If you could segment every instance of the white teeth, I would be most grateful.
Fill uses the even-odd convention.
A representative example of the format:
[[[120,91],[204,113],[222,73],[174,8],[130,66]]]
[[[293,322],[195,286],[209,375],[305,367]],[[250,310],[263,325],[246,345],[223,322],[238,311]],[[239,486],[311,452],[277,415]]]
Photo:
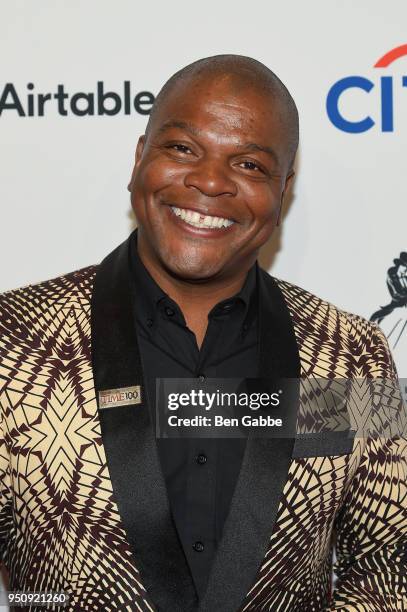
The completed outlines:
[[[185,222],[195,227],[216,229],[224,226],[227,227],[235,223],[232,220],[224,218],[217,217],[209,215],[202,215],[202,221],[200,213],[187,209],[182,209],[174,206],[170,206],[171,210],[178,216],[182,218]]]

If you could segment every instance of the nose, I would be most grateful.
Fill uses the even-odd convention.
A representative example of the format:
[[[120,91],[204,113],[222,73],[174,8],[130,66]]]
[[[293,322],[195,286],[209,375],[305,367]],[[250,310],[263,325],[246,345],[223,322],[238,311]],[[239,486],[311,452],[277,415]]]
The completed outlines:
[[[229,175],[228,171],[219,160],[213,159],[200,160],[193,168],[190,168],[184,179],[185,187],[198,189],[203,194],[210,197],[214,197],[224,195],[235,196],[237,193],[237,185]]]

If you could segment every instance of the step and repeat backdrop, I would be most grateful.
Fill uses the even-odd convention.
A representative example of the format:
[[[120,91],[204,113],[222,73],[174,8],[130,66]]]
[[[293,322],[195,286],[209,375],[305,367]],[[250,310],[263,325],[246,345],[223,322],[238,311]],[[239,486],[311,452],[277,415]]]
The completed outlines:
[[[199,58],[222,53],[246,54],[265,63],[286,83],[298,105],[301,127],[301,143],[296,164],[296,179],[285,209],[283,223],[261,254],[260,263],[274,275],[300,285],[344,309],[379,322],[388,337],[401,377],[407,377],[407,215],[406,211],[407,77],[407,6],[404,0],[384,4],[378,0],[317,0],[292,2],[207,0],[199,5],[184,0],[150,3],[131,0],[43,0],[39,2],[18,0],[3,4],[0,25],[0,151],[1,260],[0,291],[42,281],[100,261],[136,227],[127,190],[138,136],[143,133],[155,95],[168,77],[183,66]]]
[[[96,0],[43,0],[39,3],[19,0],[3,4],[0,28],[0,145],[1,261],[0,292],[43,280],[98,262],[127,236],[135,225],[126,188],[130,176],[137,137],[143,133],[154,98],[164,81],[179,68],[201,57],[223,53],[238,53],[259,59],[276,72],[289,88],[300,110],[301,144],[297,161],[297,176],[285,210],[284,223],[261,254],[261,264],[276,276],[291,281],[352,312],[378,321],[388,336],[401,376],[407,376],[407,229],[405,163],[407,136],[407,6],[403,0],[394,0],[387,6],[377,0],[315,0],[305,3],[223,1],[208,0],[199,7],[185,0],[157,3]]]

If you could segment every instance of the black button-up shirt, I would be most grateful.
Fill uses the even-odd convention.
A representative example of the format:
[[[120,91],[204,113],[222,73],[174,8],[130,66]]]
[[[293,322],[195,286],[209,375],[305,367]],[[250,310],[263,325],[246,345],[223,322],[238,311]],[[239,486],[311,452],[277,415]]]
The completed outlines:
[[[156,377],[191,378],[195,377],[234,378],[258,376],[257,344],[258,318],[255,298],[257,262],[251,267],[241,291],[215,305],[208,314],[208,326],[200,350],[195,335],[187,326],[181,308],[159,286],[148,272],[137,253],[137,232],[135,232],[130,257],[131,276],[136,286],[136,328],[149,403],[152,426],[155,422]],[[173,518],[199,595],[203,596],[216,549],[221,537],[245,451],[246,438],[181,438],[177,439],[157,438],[157,446]]]

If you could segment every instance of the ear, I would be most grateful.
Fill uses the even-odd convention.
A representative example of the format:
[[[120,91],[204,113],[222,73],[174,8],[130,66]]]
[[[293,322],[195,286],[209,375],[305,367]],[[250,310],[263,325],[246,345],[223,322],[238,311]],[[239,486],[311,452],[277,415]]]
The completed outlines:
[[[129,192],[131,192],[133,187],[134,182],[137,170],[138,167],[141,161],[142,155],[144,149],[145,141],[145,135],[141,135],[143,136],[140,136],[137,145],[135,155],[135,162],[132,173],[130,181],[127,188]]]
[[[280,204],[276,226],[279,226],[281,221],[281,217],[283,205],[287,191],[290,189],[295,173],[292,169],[287,176],[285,182],[283,190],[281,195],[281,199]]]

